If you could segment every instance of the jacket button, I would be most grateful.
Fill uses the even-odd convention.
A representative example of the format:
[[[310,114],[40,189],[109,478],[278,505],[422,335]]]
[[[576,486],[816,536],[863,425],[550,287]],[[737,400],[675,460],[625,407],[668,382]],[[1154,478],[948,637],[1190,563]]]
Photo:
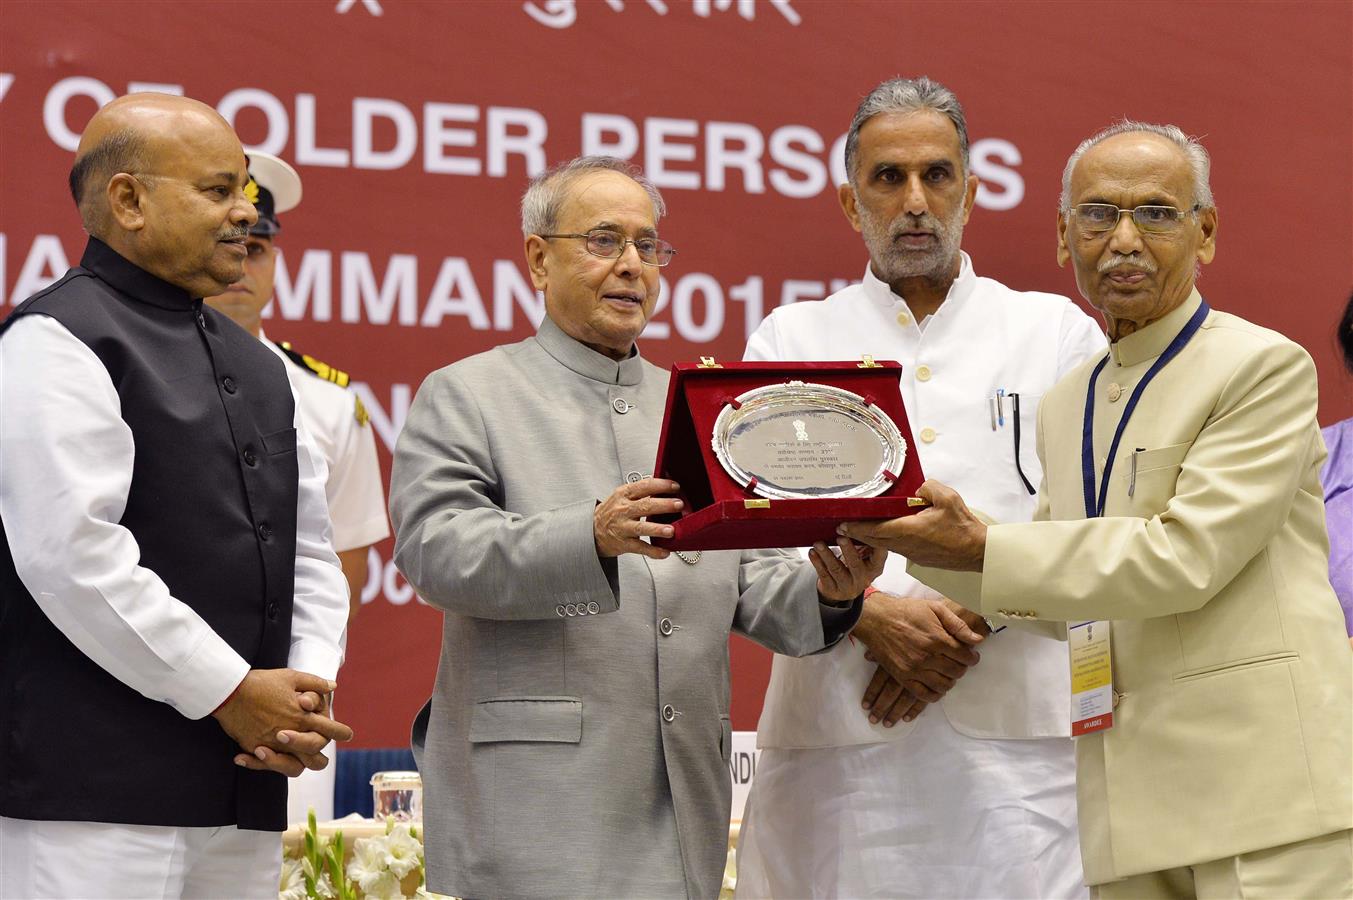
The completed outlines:
[[[258,535],[265,541],[269,541],[273,534],[273,530],[269,524],[265,522],[260,524],[258,527]]]
[[[642,473],[636,471],[628,472],[625,477],[627,483],[635,483],[643,479]]]
[[[595,601],[590,601],[587,605],[587,609],[590,614],[598,614],[600,610],[599,604]]]
[[[932,375],[932,370],[927,365],[920,365],[916,371],[916,379],[923,382],[929,381]]]
[[[937,433],[933,428],[927,427],[922,429],[919,436],[922,442],[926,443],[930,443],[934,442],[937,436]]]
[[[557,616],[562,617],[566,616],[566,610],[565,606],[561,604],[562,605],[557,605],[555,609]]]
[[[577,615],[577,606],[574,604],[567,604],[565,607],[565,612],[567,616],[573,617]]]
[[[612,402],[612,406],[616,413],[624,415],[634,407],[624,398],[617,398]]]
[[[276,620],[279,613],[279,604],[274,600],[268,603],[267,610],[267,616],[269,620]]]
[[[244,462],[249,466],[252,467],[257,465],[257,457],[253,450],[247,447],[242,454]]]
[[[229,376],[225,376],[222,380],[222,384],[223,388],[228,394],[235,394],[237,389],[235,380]]]
[[[677,712],[671,704],[663,705],[662,712],[662,717],[664,721],[669,723],[673,722],[677,714]]]
[[[661,619],[659,626],[659,630],[662,635],[669,636],[673,633],[673,624],[670,618],[665,617]]]

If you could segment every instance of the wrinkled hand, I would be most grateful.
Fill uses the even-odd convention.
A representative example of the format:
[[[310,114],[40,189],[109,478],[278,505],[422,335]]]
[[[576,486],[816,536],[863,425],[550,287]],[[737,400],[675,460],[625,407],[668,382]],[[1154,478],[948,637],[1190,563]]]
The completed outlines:
[[[234,759],[237,765],[257,771],[273,771],[291,777],[297,777],[307,769],[322,770],[331,762],[322,750],[329,740],[313,732],[300,732],[285,730],[278,733],[278,740],[290,748],[289,752],[279,753],[266,746],[255,747],[252,755],[244,753],[237,754]],[[303,709],[329,716],[328,695],[307,691],[298,695],[299,703]]]
[[[939,482],[928,479],[917,491],[918,496],[930,502],[931,506],[916,514],[885,521],[843,523],[837,532],[868,545],[898,553],[921,565],[960,571],[981,571],[985,553],[987,526],[970,511],[958,493]]]
[[[985,638],[991,633],[991,628],[983,616],[948,598],[942,598],[940,602],[966,624],[969,629]]]
[[[649,478],[622,485],[597,505],[594,514],[594,539],[599,557],[615,557],[625,553],[637,553],[655,559],[663,559],[670,555],[670,551],[659,547],[655,547],[640,539],[644,536],[671,537],[675,530],[669,525],[643,521],[645,517],[679,512],[683,505],[679,499],[654,495],[676,493],[680,488],[676,482],[665,479]]]
[[[351,728],[329,718],[323,696],[334,689],[334,683],[310,674],[289,669],[249,670],[233,695],[213,714],[223,729],[246,752],[236,756],[236,763],[252,769],[266,769],[294,776],[305,768],[322,769],[328,764],[321,751],[330,740],[348,741],[352,736]]]
[[[817,542],[809,552],[808,556],[819,576],[817,590],[823,599],[837,603],[851,601],[860,595],[882,572],[886,558],[886,552],[876,552],[871,548],[859,545],[845,538],[837,538],[839,555],[831,550],[825,542]]]
[[[860,621],[852,634],[867,646],[866,658],[879,664],[883,674],[876,673],[862,700],[862,705],[869,713],[871,722],[887,721],[887,713],[896,710],[897,716],[909,721],[924,707],[911,708],[915,704],[896,706],[902,695],[895,690],[885,694],[885,677],[890,678],[916,701],[931,703],[940,699],[981,657],[972,647],[984,640],[983,634],[969,626],[955,611],[951,601],[940,599],[906,598],[880,591],[873,593],[867,601]]]
[[[252,755],[242,753],[235,755],[234,762],[241,767],[257,771],[271,771],[293,778],[302,774],[307,770],[321,770],[327,766],[329,760],[323,753],[307,754],[279,753],[268,747],[259,746]]]
[[[898,720],[911,721],[918,717],[928,704],[908,691],[881,666],[878,666],[863,696],[862,703],[872,723],[882,722],[885,727],[892,727]]]

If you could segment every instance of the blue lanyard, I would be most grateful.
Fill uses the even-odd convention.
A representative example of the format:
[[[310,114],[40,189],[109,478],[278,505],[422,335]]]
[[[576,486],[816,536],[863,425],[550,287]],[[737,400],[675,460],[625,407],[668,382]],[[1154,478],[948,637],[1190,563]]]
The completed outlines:
[[[1106,502],[1111,473],[1121,439],[1129,421],[1145,388],[1166,364],[1178,354],[1200,328],[1211,309],[1203,300],[1197,310],[1138,383],[1125,407],[1111,443],[1096,501],[1093,437],[1096,380],[1110,357],[1106,355],[1098,364],[1089,379],[1085,408],[1082,441],[1082,472],[1086,518],[1102,517]]]

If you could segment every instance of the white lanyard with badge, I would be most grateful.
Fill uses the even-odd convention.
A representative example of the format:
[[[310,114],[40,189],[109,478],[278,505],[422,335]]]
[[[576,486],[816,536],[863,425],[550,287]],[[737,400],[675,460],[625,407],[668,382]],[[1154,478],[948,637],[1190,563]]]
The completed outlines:
[[[1073,737],[1105,730],[1113,726],[1113,697],[1110,622],[1100,620],[1068,623],[1068,639],[1071,675],[1071,733]],[[1109,358],[1106,354],[1089,377],[1082,434],[1082,472],[1086,518],[1102,517],[1105,508],[1112,469],[1125,428],[1145,388],[1164,366],[1177,355],[1200,328],[1211,308],[1203,300],[1197,310],[1138,383],[1125,407],[1109,449],[1102,478],[1097,493],[1094,463],[1093,431],[1096,383]]]

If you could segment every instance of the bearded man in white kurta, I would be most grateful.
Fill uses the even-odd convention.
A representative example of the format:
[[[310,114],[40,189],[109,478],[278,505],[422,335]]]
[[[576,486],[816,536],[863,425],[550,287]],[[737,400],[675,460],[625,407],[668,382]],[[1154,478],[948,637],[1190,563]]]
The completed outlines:
[[[1069,679],[1065,644],[1032,632],[991,627],[907,575],[903,558],[893,556],[875,586],[852,638],[813,658],[776,657],[757,737],[761,754],[744,819],[738,863],[738,897],[1084,897],[1076,828],[1074,755],[1069,735]],[[871,251],[864,280],[825,299],[776,309],[749,339],[746,359],[839,360],[868,355],[902,362],[901,390],[926,476],[964,484],[964,495],[998,521],[1029,521],[1041,472],[1033,440],[1038,399],[1055,381],[1106,343],[1095,322],[1063,296],[1015,291],[977,274],[959,245],[978,185],[968,168],[968,139],[961,106],[949,90],[925,78],[885,82],[861,102],[847,138],[847,169],[852,180],[839,191],[844,211]]]

